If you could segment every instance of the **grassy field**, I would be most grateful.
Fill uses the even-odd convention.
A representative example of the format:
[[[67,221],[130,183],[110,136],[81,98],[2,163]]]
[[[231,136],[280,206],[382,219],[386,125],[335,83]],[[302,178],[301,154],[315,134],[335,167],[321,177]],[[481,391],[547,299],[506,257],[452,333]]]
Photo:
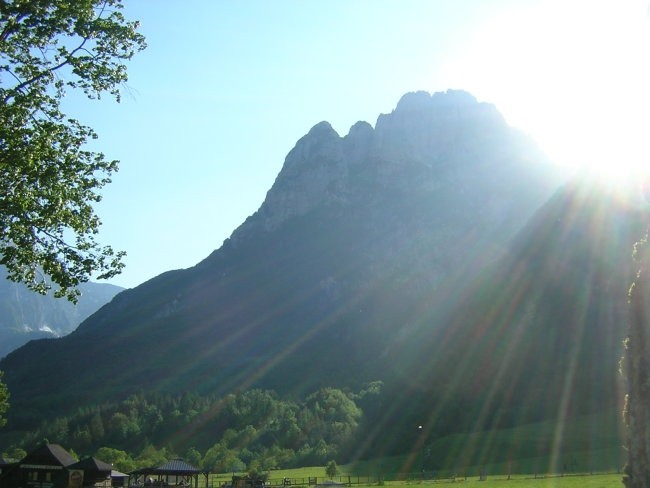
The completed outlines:
[[[378,483],[356,484],[356,478],[351,474],[352,487],[373,487],[384,486],[390,488],[433,488],[443,486],[474,486],[478,488],[521,488],[525,487],[540,488],[617,488],[623,487],[621,474],[602,474],[598,473],[590,475],[568,475],[564,476],[554,475],[538,476],[527,474],[513,474],[509,477],[503,474],[493,475],[488,474],[486,480],[480,481],[478,476],[458,476],[454,479],[385,481],[380,484]],[[324,467],[315,466],[295,469],[273,470],[269,473],[270,486],[275,486],[285,477],[295,481],[301,479],[305,480],[302,486],[306,486],[308,478],[318,478],[318,483],[322,483],[326,480]],[[213,487],[217,488],[224,482],[229,482],[232,474],[224,474],[210,480]],[[335,477],[334,480],[343,484],[347,484],[349,470],[347,466],[340,466],[340,476]]]
[[[427,445],[426,449],[409,455],[359,462],[353,466],[346,467],[348,472],[361,475],[376,475],[380,473],[391,480],[397,478],[396,473],[417,472],[421,465],[427,471],[438,471],[474,475],[483,470],[488,473],[572,473],[615,472],[623,467],[625,461],[620,420],[618,415],[610,413],[582,417],[564,425],[562,432],[558,432],[557,424],[553,422],[540,422],[497,431],[456,434],[437,439]]]
[[[474,486],[478,488],[522,488],[526,487],[535,488],[622,488],[621,475],[615,474],[609,474],[607,475],[577,476],[551,477],[534,479],[527,476],[517,476],[513,475],[510,480],[503,476],[488,477],[485,481],[479,481],[479,478],[458,479],[454,481],[449,480],[432,482],[414,483],[398,482],[386,483],[387,486],[391,486],[398,485],[415,487],[419,485],[423,488],[427,486],[433,487],[446,485],[455,486]]]
[[[493,476],[488,476],[486,480],[480,481],[478,477],[458,478],[454,480],[449,479],[432,481],[388,481],[380,485],[390,488],[433,488],[445,486],[473,486],[479,488],[522,488],[526,487],[535,488],[623,488],[621,474],[595,474],[589,475],[553,476],[534,478],[530,475],[512,475],[510,479],[503,475]],[[286,476],[292,479],[317,475],[321,481],[325,470],[322,466],[313,468],[301,468],[301,470],[281,470],[271,472],[272,478]],[[372,487],[380,486],[376,483],[365,485],[352,485],[352,488],[365,486]],[[224,475],[224,481],[229,481],[230,478]],[[216,487],[220,485],[212,484]]]
[[[540,422],[497,431],[456,434],[436,439],[426,445],[427,449],[400,456],[388,457],[339,466],[340,474],[333,480],[346,484],[351,480],[352,486],[363,486],[359,477],[372,479],[374,483],[365,486],[378,486],[377,479],[382,478],[384,486],[432,487],[449,484],[493,488],[507,487],[558,488],[597,488],[622,487],[622,474],[601,474],[618,472],[625,462],[619,415],[610,413],[575,418],[559,432],[556,422]],[[317,478],[318,484],[326,480],[324,467],[315,466],[295,469],[269,471],[269,480],[273,487],[279,486],[285,477],[291,479],[294,485],[307,486],[309,478]],[[232,474],[224,474],[210,481],[215,488],[230,480]],[[478,472],[487,473],[487,480],[479,481]],[[418,479],[421,467],[425,470],[424,480]],[[457,473],[455,480],[449,479],[451,473]],[[528,473],[511,475],[509,480],[506,473]],[[563,472],[567,475],[559,476]]]

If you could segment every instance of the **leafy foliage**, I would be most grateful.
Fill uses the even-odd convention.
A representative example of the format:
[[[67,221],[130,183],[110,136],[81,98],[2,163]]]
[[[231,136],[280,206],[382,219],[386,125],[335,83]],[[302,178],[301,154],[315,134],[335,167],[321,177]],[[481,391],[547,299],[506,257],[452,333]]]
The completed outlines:
[[[96,452],[95,457],[113,465],[118,470],[127,473],[136,469],[136,462],[131,458],[127,452],[118,449],[107,447],[101,447]]]
[[[34,291],[44,293],[53,286],[47,280],[58,285],[54,295],[75,301],[79,293],[75,287],[89,279],[92,273],[98,272],[98,278],[108,278],[120,272],[124,253],[114,251],[110,246],[102,247],[94,240],[101,222],[91,206],[100,200],[99,189],[109,182],[111,174],[117,170],[117,161],[106,160],[103,154],[85,150],[86,141],[97,138],[95,131],[63,113],[61,103],[68,90],[80,91],[91,99],[100,98],[105,91],[120,101],[120,85],[128,79],[124,62],[145,47],[144,37],[136,31],[139,23],[126,21],[121,12],[121,0],[54,0],[14,1],[0,2],[0,263],[7,267],[10,279],[26,283]]]
[[[358,421],[362,413],[350,396],[334,388],[326,388],[312,394],[303,402],[279,399],[273,391],[251,390],[221,398],[185,394],[180,396],[162,395],[153,396],[135,395],[118,404],[79,409],[76,415],[45,421],[40,428],[23,439],[23,446],[30,447],[44,437],[85,454],[92,454],[126,472],[138,467],[158,465],[180,453],[190,462],[204,470],[212,472],[261,472],[280,467],[289,467],[308,464],[323,464],[340,451],[340,447],[351,441],[357,433]]]
[[[338,471],[338,467],[335,461],[333,460],[332,460],[327,463],[325,470],[327,476],[331,479],[337,475]]]

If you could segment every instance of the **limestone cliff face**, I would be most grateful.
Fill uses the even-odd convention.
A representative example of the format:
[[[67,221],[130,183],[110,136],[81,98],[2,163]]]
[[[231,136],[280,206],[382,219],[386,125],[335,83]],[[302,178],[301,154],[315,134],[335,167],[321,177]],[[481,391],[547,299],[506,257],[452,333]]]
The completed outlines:
[[[444,93],[436,93],[432,96],[425,92],[410,93],[403,96],[394,111],[390,114],[379,116],[376,127],[375,155],[381,155],[382,160],[396,166],[405,162],[416,162],[432,167],[465,161],[471,146],[490,137],[500,137],[509,130],[503,119],[493,105],[477,102],[473,96],[465,92],[451,90]]]
[[[414,92],[404,95],[392,113],[380,115],[374,128],[366,122],[355,123],[343,138],[326,122],[317,123],[292,149],[260,209],[234,232],[228,243],[236,247],[259,232],[274,231],[290,220],[323,208],[339,209],[341,213],[364,213],[363,218],[369,226],[386,228],[380,240],[371,244],[366,253],[379,260],[398,249],[405,253],[404,246],[432,272],[431,279],[435,282],[444,278],[441,268],[452,266],[462,261],[462,253],[455,242],[471,241],[473,245],[487,247],[487,252],[480,252],[482,262],[493,259],[506,241],[550,194],[556,183],[546,159],[529,140],[508,125],[493,105],[479,102],[467,92],[450,90],[443,93]]]
[[[223,245],[195,267],[211,285],[226,287],[241,271],[230,265],[234,255],[252,253],[263,260],[262,267],[280,275],[291,265],[299,272],[306,272],[296,264],[321,244],[311,242],[315,235],[336,236],[330,247],[340,254],[336,261],[356,270],[335,276],[331,265],[315,268],[310,277],[322,292],[323,307],[332,307],[351,293],[365,292],[379,283],[400,283],[413,294],[435,289],[454,280],[467,281],[506,251],[509,240],[554,190],[558,182],[551,173],[548,161],[532,142],[508,125],[493,105],[479,102],[467,92],[450,90],[443,93],[418,92],[405,94],[391,113],[379,116],[374,128],[368,122],[356,122],[343,138],[325,121],[318,123],[295,144],[258,211],[246,219]],[[210,289],[189,270],[156,278],[133,293],[124,294],[113,306],[129,315],[132,308],[148,320],[173,319],[193,309],[203,309],[198,297],[213,300],[207,293],[189,290],[185,283],[200,282],[199,290]],[[174,293],[152,292],[147,308],[139,305],[145,289],[171,288],[175,279]],[[284,243],[274,256],[263,257],[269,250],[266,239]],[[96,321],[109,325],[114,318],[106,314]],[[293,247],[292,256],[283,256]]]
[[[283,167],[260,210],[264,227],[272,230],[292,216],[303,215],[316,206],[337,199],[345,199],[348,190],[347,185],[349,162],[344,152],[341,138],[327,122],[321,122],[313,127],[306,136],[300,139],[296,145],[287,156]]]

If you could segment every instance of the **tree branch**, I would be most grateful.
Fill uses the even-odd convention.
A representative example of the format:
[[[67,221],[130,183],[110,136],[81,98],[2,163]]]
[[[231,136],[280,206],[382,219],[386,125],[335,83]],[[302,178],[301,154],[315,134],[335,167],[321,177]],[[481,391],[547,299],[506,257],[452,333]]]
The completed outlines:
[[[5,42],[10,35],[14,32],[14,28],[21,20],[27,16],[27,14],[20,14],[14,19],[9,19],[6,24],[4,28],[0,34],[0,42]]]
[[[43,71],[39,74],[28,80],[26,80],[10,90],[8,95],[2,100],[6,104],[10,99],[15,97],[15,93],[20,91],[27,86],[35,82],[49,74],[55,72],[65,66],[70,64],[71,60],[78,51],[82,50],[85,43],[90,39],[87,35],[80,44],[66,56],[66,59],[57,65]]]

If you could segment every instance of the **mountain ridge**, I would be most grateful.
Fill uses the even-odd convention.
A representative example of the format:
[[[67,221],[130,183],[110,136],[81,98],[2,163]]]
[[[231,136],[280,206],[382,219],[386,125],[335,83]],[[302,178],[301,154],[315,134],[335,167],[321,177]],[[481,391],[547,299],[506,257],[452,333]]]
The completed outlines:
[[[34,341],[0,361],[16,410],[9,413],[15,429],[28,428],[37,412],[63,413],[70,404],[77,406],[144,391],[195,391],[222,394],[254,387],[276,389],[281,395],[300,395],[322,386],[350,387],[389,377],[391,392],[402,390],[423,397],[429,391],[425,376],[413,374],[415,338],[433,336],[468,285],[487,265],[507,255],[509,242],[557,186],[548,160],[528,138],[506,124],[493,106],[479,103],[468,93],[451,91],[432,95],[421,92],[403,97],[391,114],[380,115],[375,128],[365,122],[354,123],[347,136],[341,137],[326,123],[316,124],[294,147],[259,210],[249,217],[222,246],[192,268],[167,272],[115,297],[70,335],[60,340]]]
[[[71,332],[84,320],[124,289],[108,283],[85,283],[80,286],[81,295],[77,304],[73,304],[63,299],[57,299],[50,295],[41,295],[28,290],[24,285],[7,280],[4,272],[0,270],[0,357],[3,357],[13,350],[33,339],[61,337]]]

